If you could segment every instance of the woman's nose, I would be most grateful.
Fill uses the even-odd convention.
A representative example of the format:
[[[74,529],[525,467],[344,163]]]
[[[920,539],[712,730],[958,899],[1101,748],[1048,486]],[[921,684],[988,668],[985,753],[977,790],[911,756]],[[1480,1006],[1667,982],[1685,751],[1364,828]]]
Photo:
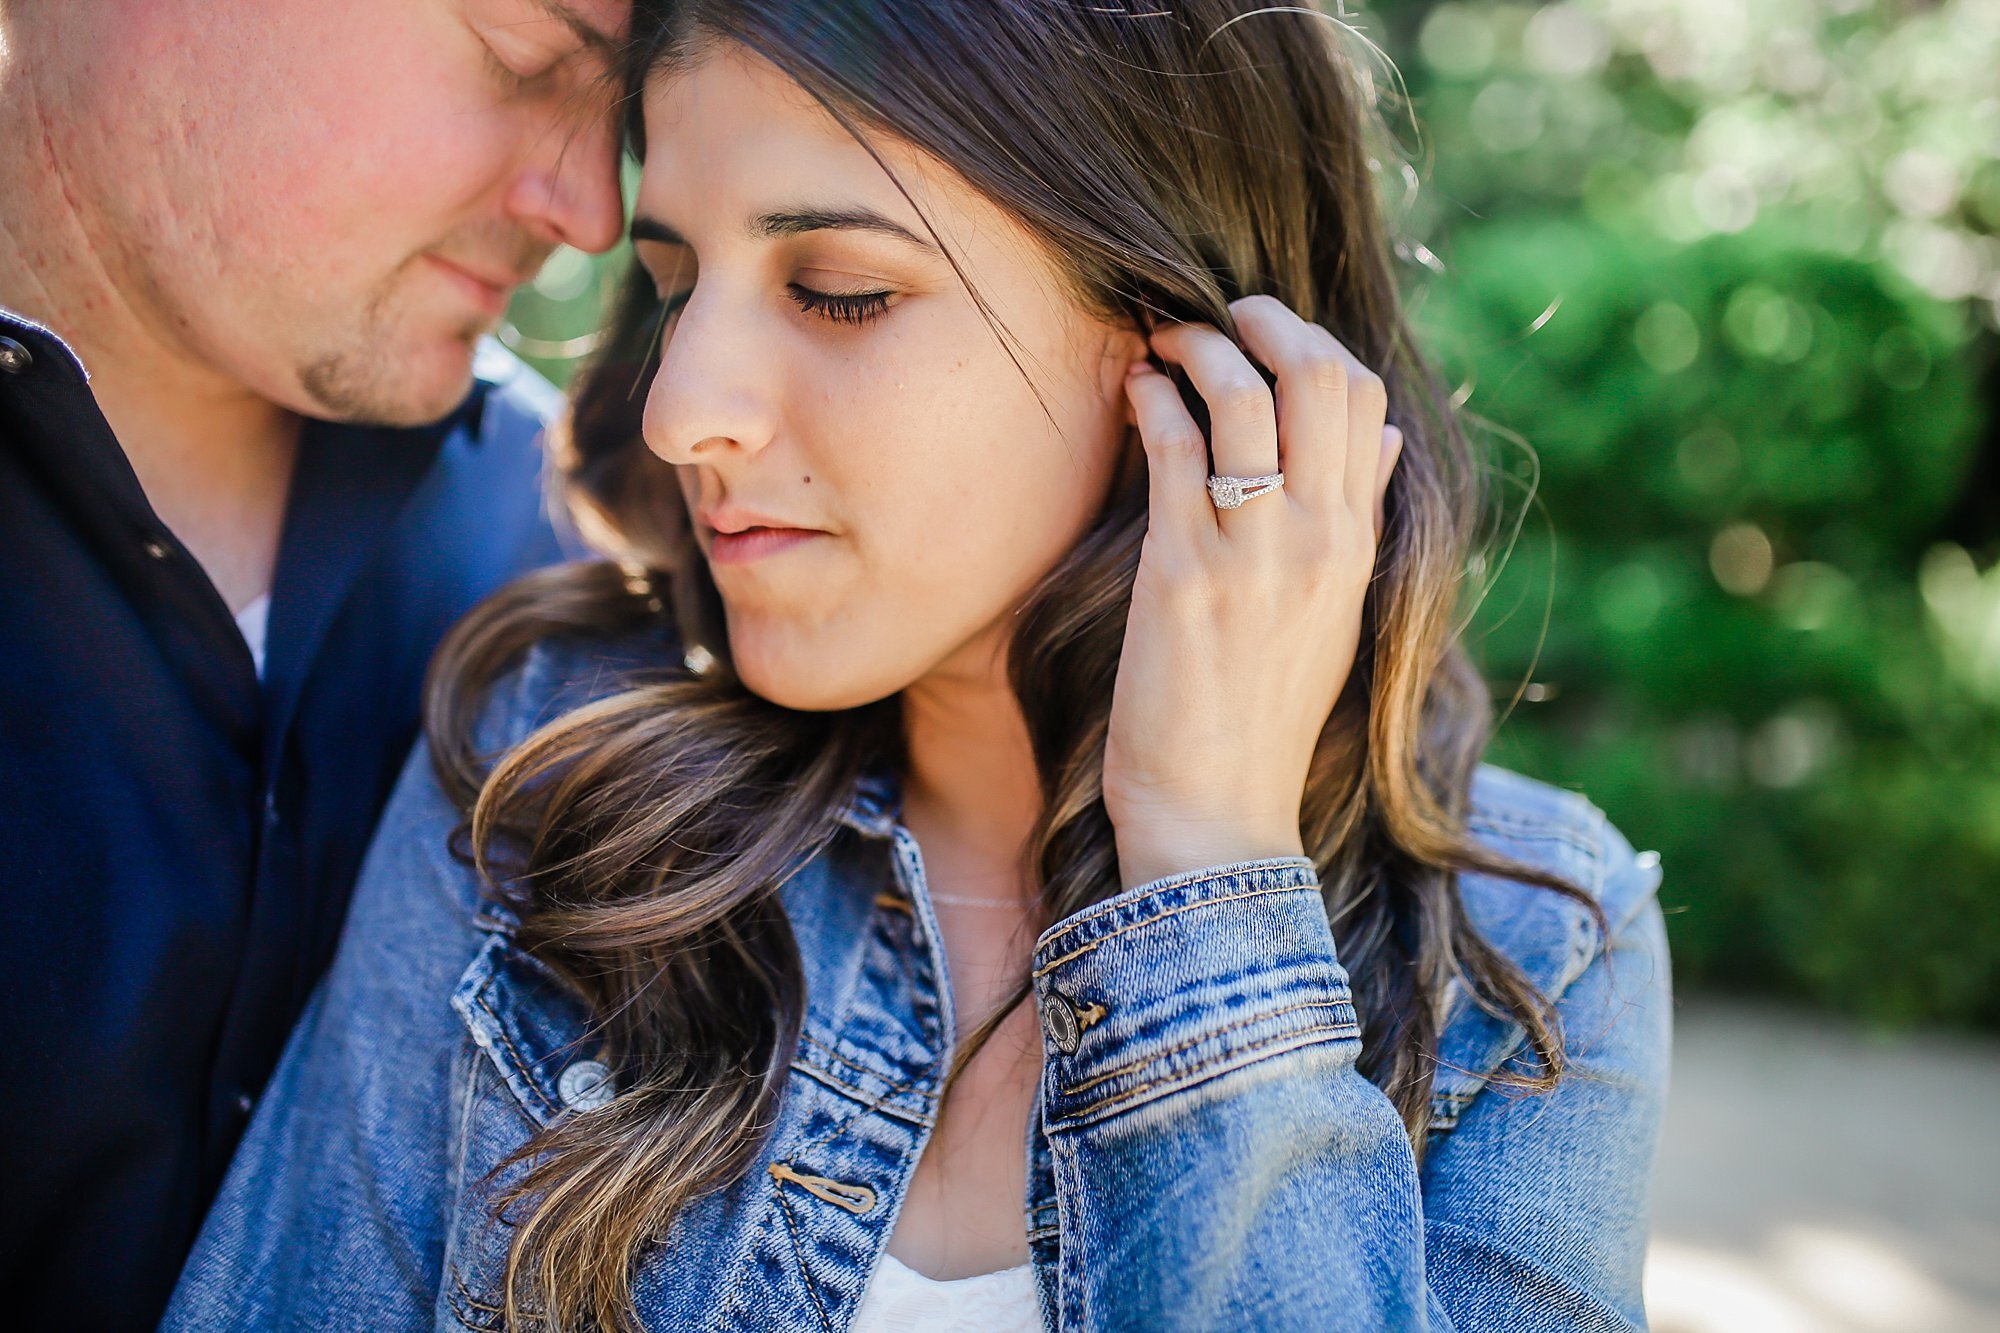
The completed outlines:
[[[755,454],[774,434],[777,413],[772,362],[741,347],[745,334],[713,311],[697,310],[698,294],[681,310],[665,340],[642,420],[646,445],[662,460],[675,464],[714,463],[729,454]]]

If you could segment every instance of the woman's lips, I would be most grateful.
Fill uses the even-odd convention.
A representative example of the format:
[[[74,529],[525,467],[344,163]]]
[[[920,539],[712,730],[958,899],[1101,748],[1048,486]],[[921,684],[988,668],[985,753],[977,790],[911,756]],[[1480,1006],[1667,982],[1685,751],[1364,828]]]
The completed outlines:
[[[814,538],[828,535],[824,531],[789,527],[753,527],[734,533],[711,532],[709,556],[712,565],[743,565],[795,548]]]

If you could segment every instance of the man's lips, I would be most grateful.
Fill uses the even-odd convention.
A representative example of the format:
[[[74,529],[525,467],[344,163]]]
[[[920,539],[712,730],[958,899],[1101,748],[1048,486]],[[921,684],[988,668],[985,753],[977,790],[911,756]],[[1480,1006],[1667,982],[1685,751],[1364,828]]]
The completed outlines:
[[[503,314],[514,291],[523,280],[511,274],[503,278],[480,273],[435,254],[427,254],[427,258],[443,273],[455,282],[474,303],[495,317]]]

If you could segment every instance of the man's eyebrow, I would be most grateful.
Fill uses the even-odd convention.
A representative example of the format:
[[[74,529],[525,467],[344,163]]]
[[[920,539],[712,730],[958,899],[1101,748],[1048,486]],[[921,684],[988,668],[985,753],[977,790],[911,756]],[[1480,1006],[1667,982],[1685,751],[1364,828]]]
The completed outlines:
[[[534,5],[550,18],[565,25],[588,51],[609,61],[623,51],[623,43],[615,36],[602,30],[585,18],[564,0],[533,0]]]
[[[763,213],[752,220],[748,229],[750,235],[764,239],[773,239],[824,230],[851,230],[887,235],[935,255],[940,253],[933,243],[886,216],[871,209],[859,206],[844,208],[793,208]],[[644,214],[634,216],[630,230],[631,240],[686,245],[686,239],[664,221]]]

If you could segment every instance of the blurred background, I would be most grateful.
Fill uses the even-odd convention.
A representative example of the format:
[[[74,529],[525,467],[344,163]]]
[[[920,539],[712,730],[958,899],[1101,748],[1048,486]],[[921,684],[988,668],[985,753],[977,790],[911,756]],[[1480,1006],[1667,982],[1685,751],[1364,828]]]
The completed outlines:
[[[1662,1332],[2000,1329],[2000,368],[2000,0],[1576,0],[1558,4],[1381,2],[1339,17],[1390,126],[1379,175],[1422,324],[1480,432],[1496,478],[1496,548],[1476,572],[1488,589],[1468,634],[1503,716],[1492,759],[1590,795],[1639,846],[1660,852],[1679,998],[1674,1091],[1658,1178],[1648,1303]],[[517,303],[503,337],[560,384],[589,348],[600,304],[620,264],[562,252]]]

